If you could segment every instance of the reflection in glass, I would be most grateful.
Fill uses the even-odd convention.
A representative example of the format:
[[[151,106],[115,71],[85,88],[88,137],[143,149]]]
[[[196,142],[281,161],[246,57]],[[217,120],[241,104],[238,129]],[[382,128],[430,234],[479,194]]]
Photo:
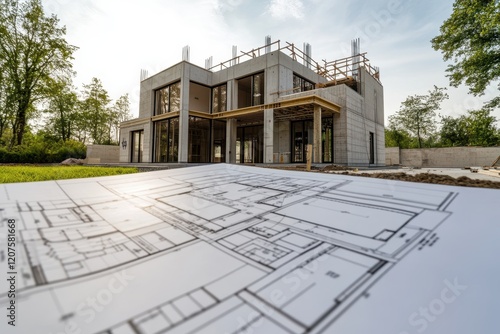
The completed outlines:
[[[176,112],[180,111],[180,82],[178,82],[163,88],[156,91],[155,115],[158,115],[170,112]]]
[[[295,93],[312,90],[315,89],[315,84],[305,79],[294,74],[293,79],[293,92]]]
[[[226,138],[226,121],[213,120],[213,158],[212,162],[218,163],[219,162],[225,162]]]
[[[180,110],[180,82],[177,82],[177,83],[170,85],[170,112],[179,112]]]
[[[178,124],[179,120],[177,117],[162,121],[160,121],[155,123],[155,139],[156,137],[155,146],[155,162],[178,162]]]
[[[202,118],[190,116],[189,119],[188,162],[192,162],[205,163],[210,162],[210,120]]]
[[[252,105],[254,106],[264,104],[264,73],[259,73],[261,74],[254,75],[253,78],[253,101]]]
[[[131,162],[136,163],[142,162],[143,151],[144,139],[144,132],[145,131],[141,130],[140,131],[136,131],[132,132],[132,143],[131,148],[132,146]]]
[[[322,158],[323,163],[333,163],[333,118],[322,118],[322,145],[323,145],[322,149],[323,159]]]
[[[264,104],[264,93],[265,95],[264,86],[264,73],[260,73],[255,75],[243,78],[238,80],[238,108],[242,108]]]
[[[257,126],[241,127],[237,129],[236,156],[236,163],[263,163],[263,128],[262,124]]]
[[[213,88],[212,93],[212,113],[217,113],[227,111],[227,85],[225,84],[220,86]]]
[[[307,120],[303,121],[296,121],[291,123],[292,131],[292,162],[306,162],[307,146],[309,144],[313,144],[314,132],[314,124],[312,120]],[[333,118],[322,118],[322,162],[327,163],[333,162]]]

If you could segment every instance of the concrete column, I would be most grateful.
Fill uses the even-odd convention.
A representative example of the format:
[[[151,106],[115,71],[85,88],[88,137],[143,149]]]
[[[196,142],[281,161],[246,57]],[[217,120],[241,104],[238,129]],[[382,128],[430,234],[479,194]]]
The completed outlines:
[[[264,155],[263,159],[264,163],[274,163],[274,149],[273,151],[274,142],[273,138],[274,134],[274,109],[265,109],[264,112],[263,141],[264,139],[263,147],[264,145]]]
[[[235,119],[227,119],[226,124],[226,163],[236,163],[236,149],[237,129],[237,120]]]
[[[178,162],[183,163],[188,162],[188,152],[189,130],[189,88],[190,84],[189,77],[189,68],[186,66],[184,66],[183,75],[181,79],[181,97],[179,121],[179,133]]]
[[[234,102],[233,101],[235,100],[233,96],[235,80],[228,80],[227,83],[226,99],[227,99],[227,111],[235,109],[233,105],[234,105]]]
[[[314,131],[313,138],[313,163],[322,163],[322,126],[321,107],[316,105],[314,107],[313,133]]]

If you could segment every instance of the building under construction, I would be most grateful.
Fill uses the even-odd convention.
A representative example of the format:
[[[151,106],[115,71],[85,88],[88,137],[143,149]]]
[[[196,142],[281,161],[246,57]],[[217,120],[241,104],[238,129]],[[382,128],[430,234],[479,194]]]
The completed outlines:
[[[384,165],[385,161],[383,88],[380,82],[379,70],[369,64],[366,54],[359,52],[359,41],[353,41],[353,56],[333,61],[317,62],[311,58],[310,46],[306,44],[302,50],[291,44],[278,41],[273,43],[267,37],[265,46],[237,55],[233,46],[233,59],[212,67],[211,59],[207,59],[205,69],[189,63],[188,49],[184,50],[183,61],[153,76],[141,78],[139,117],[121,124],[120,137],[121,145],[120,162],[195,163],[301,163],[306,161],[308,147],[312,147],[312,162],[317,163],[330,163],[361,166]]]

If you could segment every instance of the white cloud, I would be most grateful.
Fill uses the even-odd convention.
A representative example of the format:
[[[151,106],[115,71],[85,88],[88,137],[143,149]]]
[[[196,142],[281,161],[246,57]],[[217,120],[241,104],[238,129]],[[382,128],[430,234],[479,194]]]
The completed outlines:
[[[272,16],[274,18],[283,20],[291,18],[300,19],[304,18],[304,6],[301,0],[272,0],[268,7],[268,11]]]

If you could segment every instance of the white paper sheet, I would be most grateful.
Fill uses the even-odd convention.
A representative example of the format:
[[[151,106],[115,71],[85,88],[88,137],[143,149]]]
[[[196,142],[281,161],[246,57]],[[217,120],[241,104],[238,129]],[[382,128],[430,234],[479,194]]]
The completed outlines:
[[[285,171],[223,164],[103,178],[0,185],[0,303],[2,311],[0,333],[274,333],[372,333],[395,334],[432,333],[499,333],[500,288],[500,190],[430,185],[337,175]],[[8,221],[16,220],[15,266],[9,269]],[[11,300],[15,302],[15,327],[8,324]],[[15,299],[7,280],[15,275]]]

